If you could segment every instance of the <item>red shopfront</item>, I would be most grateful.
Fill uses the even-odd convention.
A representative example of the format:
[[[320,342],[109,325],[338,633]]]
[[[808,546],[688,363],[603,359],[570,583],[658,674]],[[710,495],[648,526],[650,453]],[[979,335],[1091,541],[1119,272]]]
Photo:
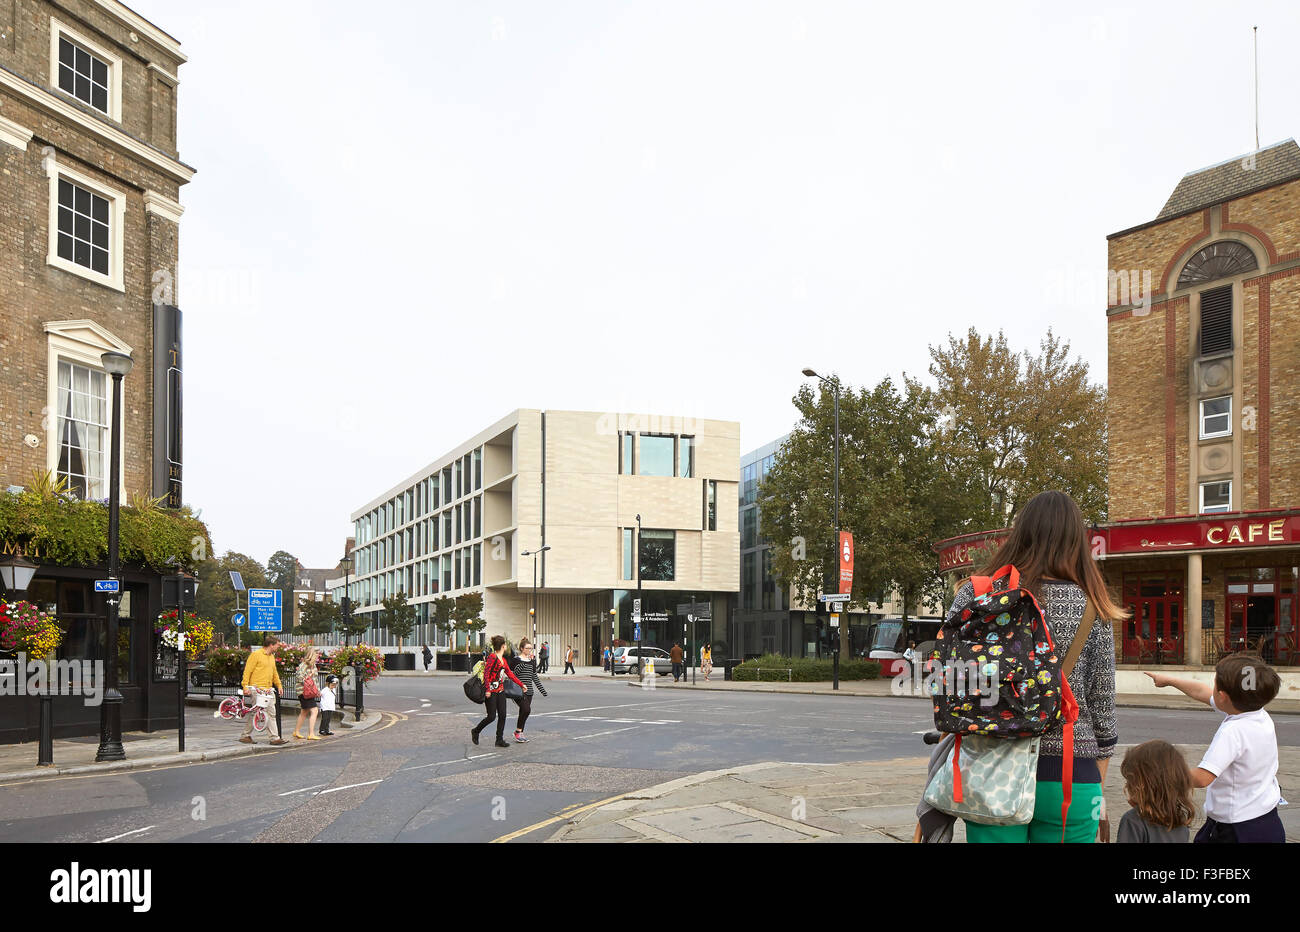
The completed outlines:
[[[1116,631],[1117,662],[1132,664],[1214,664],[1223,654],[1245,649],[1261,653],[1268,662],[1285,666],[1300,664],[1300,509],[1175,517],[1116,523],[1091,529],[1091,547],[1110,588],[1132,615]],[[954,583],[969,573],[1007,535],[1005,529],[944,540],[935,545],[941,568]]]

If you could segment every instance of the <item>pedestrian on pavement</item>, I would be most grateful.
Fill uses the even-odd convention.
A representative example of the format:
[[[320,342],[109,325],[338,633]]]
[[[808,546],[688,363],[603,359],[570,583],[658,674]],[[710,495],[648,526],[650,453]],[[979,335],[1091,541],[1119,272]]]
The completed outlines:
[[[706,681],[709,681],[710,674],[713,667],[711,653],[711,643],[707,643],[702,647],[700,656],[701,662],[701,670]]]
[[[1120,820],[1116,841],[1120,843],[1188,843],[1190,836],[1189,825],[1197,814],[1192,795],[1192,776],[1185,759],[1177,747],[1159,739],[1149,741],[1130,749],[1125,755],[1120,768],[1125,781],[1125,796],[1132,807]]]
[[[572,672],[576,675],[576,670],[574,667],[574,661],[576,654],[571,645],[566,647],[565,658],[565,667],[562,675]]]
[[[524,735],[525,724],[531,712],[531,706],[534,695],[533,686],[544,696],[548,696],[537,675],[537,663],[534,652],[534,645],[526,637],[520,641],[518,654],[512,666],[513,673],[524,683],[528,684],[522,696],[515,699],[519,708],[514,738],[517,743],[525,743],[529,740]]]
[[[1111,597],[1091,553],[1090,537],[1082,512],[1070,496],[1060,491],[1044,491],[1030,498],[1016,518],[1009,536],[978,574],[992,577],[998,569],[1011,564],[1019,572],[1019,587],[1034,594],[1059,651],[1067,652],[1076,635],[1086,639],[1068,681],[1078,706],[1078,717],[1073,726],[1072,796],[1063,827],[1061,812],[1064,801],[1062,722],[1058,722],[1041,735],[1033,819],[1029,824],[998,826],[966,822],[967,842],[1059,842],[1087,843],[1111,837],[1105,818],[1103,789],[1108,765],[1118,739],[1115,706],[1115,662],[1112,623],[1130,617]],[[960,587],[944,624],[954,624],[974,599],[974,584],[969,580]],[[1096,615],[1088,630],[1081,630],[1085,616]],[[995,589],[1006,587],[1006,576],[996,580]]]
[[[430,666],[434,658],[429,646],[425,644],[422,651],[426,673],[430,668]]]
[[[909,639],[907,646],[902,655],[904,660],[909,664],[909,668],[914,667],[919,659],[919,653],[917,649],[917,645],[915,639]]]
[[[1195,788],[1206,788],[1205,809],[1206,820],[1193,839],[1195,843],[1285,843],[1286,831],[1277,809],[1283,803],[1277,778],[1279,758],[1275,724],[1264,707],[1276,697],[1281,687],[1281,676],[1257,653],[1235,652],[1218,660],[1213,685],[1182,677],[1148,673],[1157,687],[1172,686],[1225,716],[1197,767],[1190,771],[1190,778]]]
[[[325,736],[332,736],[333,732],[330,728],[332,717],[336,709],[337,701],[338,677],[330,673],[326,678],[321,695],[321,721],[319,734]]]
[[[270,745],[279,746],[288,743],[280,737],[276,718],[277,704],[276,695],[271,690],[283,689],[274,656],[282,644],[275,634],[267,633],[264,638],[263,648],[251,651],[245,665],[241,685],[244,694],[254,701],[260,695],[269,694],[269,702],[265,708],[267,716],[267,730],[271,737]],[[250,714],[246,718],[246,724],[239,742],[253,744],[254,715]]]
[[[538,654],[539,665],[539,673],[543,674],[547,674],[549,670],[549,647],[548,642],[543,641]]]
[[[605,647],[602,654],[603,664],[603,668],[607,673],[610,669],[611,657],[611,651],[609,647]]]
[[[678,682],[679,676],[684,676],[684,653],[682,648],[678,642],[674,642],[673,646],[670,651],[671,668],[674,682]]]
[[[292,737],[301,740],[321,740],[315,733],[320,703],[320,690],[316,683],[318,653],[313,646],[309,646],[303,660],[298,665],[296,673],[300,686],[299,700],[300,708]],[[306,735],[300,734],[304,720],[308,720]]]
[[[512,680],[523,690],[527,689],[509,668],[503,658],[506,643],[504,637],[497,635],[491,638],[491,651],[486,658],[483,675],[487,716],[471,730],[471,739],[476,746],[479,742],[479,734],[496,721],[496,746],[504,748],[511,746],[504,740],[507,707],[504,691],[504,683],[507,677]]]

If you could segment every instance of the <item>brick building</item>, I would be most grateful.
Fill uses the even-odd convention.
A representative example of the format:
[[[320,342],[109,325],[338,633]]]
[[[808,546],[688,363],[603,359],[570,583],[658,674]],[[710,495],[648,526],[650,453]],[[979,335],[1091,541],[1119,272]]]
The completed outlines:
[[[172,508],[181,505],[181,331],[176,289],[180,189],[195,172],[178,158],[176,127],[177,72],[186,59],[175,39],[116,0],[0,0],[0,313],[0,488],[31,485],[38,474],[50,472],[83,499],[107,499],[113,387],[100,359],[108,351],[130,354],[134,368],[123,381],[121,488],[124,503],[133,495],[163,497]],[[163,728],[176,723],[175,685],[163,686],[151,631],[162,604],[159,576],[123,567],[120,611],[122,719],[124,728]],[[65,632],[59,659],[101,659],[106,598],[91,589],[106,567],[43,565],[21,596],[56,614]],[[98,710],[56,699],[56,734],[93,734],[98,726]],[[9,702],[0,713],[0,741],[34,738],[34,703]],[[13,541],[0,541],[6,553],[20,549]]]
[[[1280,665],[1300,663],[1297,641],[1297,586],[1300,579],[1300,207],[1300,146],[1291,140],[1191,173],[1180,181],[1156,219],[1109,235],[1108,369],[1109,525],[1093,529],[1093,547],[1113,591],[1134,614],[1116,641],[1120,660],[1137,664],[1162,663],[1211,664],[1224,652],[1250,646]],[[960,573],[971,565],[965,550],[987,535],[971,535],[937,544],[944,569]]]

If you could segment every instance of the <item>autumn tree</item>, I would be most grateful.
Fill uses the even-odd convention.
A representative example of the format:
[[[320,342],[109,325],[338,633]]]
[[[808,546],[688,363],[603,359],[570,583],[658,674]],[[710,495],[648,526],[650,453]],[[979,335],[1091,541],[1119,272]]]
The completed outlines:
[[[397,640],[397,648],[400,653],[402,647],[402,641],[410,636],[415,624],[416,614],[416,608],[408,603],[406,594],[400,591],[393,595],[385,597],[382,601],[383,608],[381,617],[382,623]]]

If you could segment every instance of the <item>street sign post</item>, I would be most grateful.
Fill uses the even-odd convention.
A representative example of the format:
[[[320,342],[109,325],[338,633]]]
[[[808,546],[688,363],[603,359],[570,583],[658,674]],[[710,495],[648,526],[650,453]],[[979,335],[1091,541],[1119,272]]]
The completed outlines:
[[[94,583],[94,592],[115,593],[120,592],[120,582],[116,579],[108,579],[106,580],[96,580]]]
[[[245,614],[241,611],[231,614],[231,624],[237,628],[242,627],[246,620]]]
[[[249,606],[248,610],[249,630],[254,631],[278,633],[282,631],[282,591],[278,589],[248,589]]]

